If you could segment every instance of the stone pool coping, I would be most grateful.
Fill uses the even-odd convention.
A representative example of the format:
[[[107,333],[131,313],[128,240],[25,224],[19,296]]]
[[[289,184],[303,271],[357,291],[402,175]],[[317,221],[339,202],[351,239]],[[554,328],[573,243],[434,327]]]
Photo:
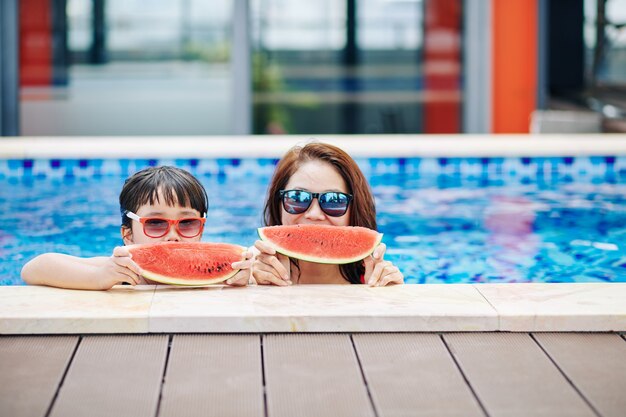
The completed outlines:
[[[289,287],[255,286],[240,288],[218,286],[195,288],[144,285],[133,288],[118,286],[108,291],[83,291],[34,286],[0,286],[0,334],[161,333],[259,333],[282,332],[454,332],[490,331],[545,332],[587,331],[591,332],[626,331],[626,283],[568,283],[558,284],[518,283],[514,284],[425,284],[375,288],[359,285],[305,285]]]
[[[0,142],[0,159],[88,158],[280,158],[292,146],[305,143],[314,139],[335,144],[354,157],[512,157],[518,156],[537,157],[626,155],[626,134],[401,134],[387,135],[272,135],[272,140],[265,140],[262,135],[236,136],[177,136],[81,137],[33,137],[3,138]]]

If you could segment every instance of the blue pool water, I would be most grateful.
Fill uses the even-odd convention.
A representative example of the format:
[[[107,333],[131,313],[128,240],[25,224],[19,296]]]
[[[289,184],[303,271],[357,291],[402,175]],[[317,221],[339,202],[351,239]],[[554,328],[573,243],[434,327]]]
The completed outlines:
[[[626,156],[577,158],[482,158],[362,159],[357,161],[371,183],[377,202],[379,230],[385,234],[384,241],[388,245],[387,257],[399,266],[409,283],[540,282],[626,282]],[[256,228],[262,224],[261,212],[267,185],[276,161],[268,159],[240,159],[192,160],[0,160],[0,285],[23,284],[18,273],[25,262],[40,253],[54,251],[80,256],[109,255],[115,245],[120,245],[118,195],[125,177],[146,165],[171,164],[188,169],[198,176],[208,190],[211,201],[204,241],[222,241],[250,245],[256,238]]]

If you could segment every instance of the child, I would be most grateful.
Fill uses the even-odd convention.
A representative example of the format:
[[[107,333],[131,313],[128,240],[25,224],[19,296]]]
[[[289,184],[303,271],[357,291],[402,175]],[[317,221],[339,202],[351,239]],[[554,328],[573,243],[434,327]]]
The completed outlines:
[[[206,191],[199,181],[188,172],[174,167],[165,166],[146,168],[134,174],[126,180],[119,197],[122,218],[121,235],[125,245],[152,243],[163,241],[176,241],[195,242],[201,240],[208,206],[208,199]],[[106,290],[117,284],[125,283],[132,285],[153,283],[142,278],[140,268],[132,259],[127,247],[121,246],[114,249],[111,257],[82,258],[58,253],[48,253],[37,256],[24,266],[21,273],[23,279],[27,284],[46,285],[64,288],[79,289]],[[244,269],[228,280],[227,285],[246,285],[250,274],[251,254],[249,250],[237,264]]]
[[[341,149],[325,143],[310,143],[303,147],[295,147],[288,151],[277,166],[269,188],[264,211],[266,225],[319,224],[342,226],[361,226],[376,230],[376,213],[374,201],[369,185],[355,161]],[[300,284],[355,284],[366,283],[371,286],[383,286],[391,284],[402,284],[404,280],[403,274],[390,262],[383,259],[386,248],[382,243],[375,249],[373,254],[361,261],[345,265],[331,265],[291,260],[285,256],[277,253],[265,242],[258,240],[254,247],[260,252],[253,263],[253,276],[258,284],[289,285],[294,282]]]

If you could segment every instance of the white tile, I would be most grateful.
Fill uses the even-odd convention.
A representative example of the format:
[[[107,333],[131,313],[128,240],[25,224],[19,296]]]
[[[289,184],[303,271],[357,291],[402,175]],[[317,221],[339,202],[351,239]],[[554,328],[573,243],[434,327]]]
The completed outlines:
[[[504,331],[626,331],[626,283],[597,283],[537,284],[533,283],[511,284],[480,284],[474,285],[497,311],[500,317],[499,330]]]
[[[146,333],[148,329],[148,314],[155,286],[140,286],[134,287],[118,286],[108,291],[92,291],[70,290],[39,286],[2,286],[0,290],[0,334],[106,333]]]
[[[451,285],[411,285],[371,288],[359,285],[304,285],[288,287],[258,286],[239,288],[222,287],[198,288],[176,288],[161,286],[157,288],[150,313],[150,332],[349,332],[382,331],[488,331],[497,329],[497,318],[494,310],[471,285]]]

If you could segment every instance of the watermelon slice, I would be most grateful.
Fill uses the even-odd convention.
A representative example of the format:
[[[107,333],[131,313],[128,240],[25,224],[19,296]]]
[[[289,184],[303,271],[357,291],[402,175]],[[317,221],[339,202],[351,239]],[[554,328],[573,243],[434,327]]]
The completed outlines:
[[[382,240],[382,234],[370,229],[362,227],[319,225],[304,225],[272,226],[259,228],[258,233],[261,239],[267,242],[279,253],[298,259],[311,262],[331,264],[343,264],[355,262],[363,259],[372,253]]]
[[[203,285],[219,283],[226,280],[236,274],[237,270],[233,270],[231,263],[242,260],[242,254],[247,248],[236,245],[224,243],[186,242],[163,242],[154,244],[134,245],[129,248],[132,255],[132,260],[141,267],[145,278],[165,284],[184,285]]]

